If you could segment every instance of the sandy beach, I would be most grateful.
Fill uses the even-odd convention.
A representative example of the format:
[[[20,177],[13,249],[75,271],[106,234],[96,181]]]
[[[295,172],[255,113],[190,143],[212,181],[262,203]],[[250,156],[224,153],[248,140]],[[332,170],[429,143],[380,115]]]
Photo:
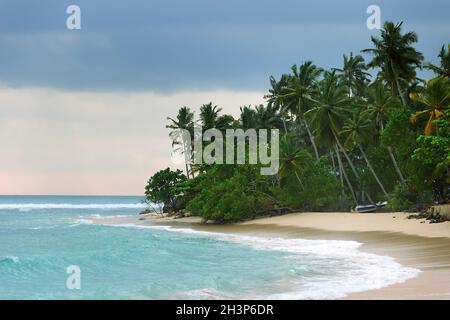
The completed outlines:
[[[200,219],[193,217],[176,219],[172,218],[158,218],[147,216],[96,221],[96,223],[129,223],[145,225],[163,225],[207,231],[243,234],[259,236],[278,236],[290,238],[347,240],[353,240],[363,243],[361,250],[375,254],[391,256],[403,265],[416,268],[422,271],[418,276],[405,282],[374,290],[351,294],[345,299],[450,299],[450,222],[431,224],[422,219],[407,219],[408,213],[382,213],[370,214],[348,213],[294,213],[281,216],[263,218],[230,225],[202,224]]]

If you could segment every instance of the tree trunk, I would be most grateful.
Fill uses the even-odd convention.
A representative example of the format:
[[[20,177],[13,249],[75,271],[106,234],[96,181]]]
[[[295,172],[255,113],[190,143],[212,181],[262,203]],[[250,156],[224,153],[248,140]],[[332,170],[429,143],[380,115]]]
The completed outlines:
[[[395,79],[397,90],[403,105],[405,107],[407,106],[406,101],[399,84],[399,83],[397,76]]]
[[[294,169],[294,172],[299,183],[303,191],[304,189],[305,191],[304,185],[301,179],[296,171]]]
[[[286,122],[283,116],[282,119],[282,120],[285,133],[287,133],[287,129]]]
[[[399,81],[397,73],[395,69],[394,68],[392,61],[391,62],[391,69],[393,74],[395,78],[395,82],[397,89],[397,91],[400,97],[402,103],[405,108],[407,106],[406,101],[403,95],[402,90],[401,90]]]
[[[388,152],[394,165],[396,171],[399,176],[400,179],[403,184],[405,181],[405,180],[399,168],[396,160],[391,147],[389,145],[388,147]]]
[[[359,143],[358,146],[370,170],[375,179],[382,190],[386,197],[388,197],[388,195],[383,185],[379,179],[376,173],[370,163],[361,145]]]
[[[190,179],[189,170],[188,169],[188,165],[189,164],[185,163],[185,167],[186,171],[187,179]]]
[[[395,169],[399,177],[401,182],[404,183],[405,181],[405,180],[401,172],[394,155],[391,147],[389,146],[387,146],[388,152],[390,156],[393,163]],[[384,125],[382,121],[381,123],[381,128],[383,132],[384,130]]]
[[[315,143],[315,141],[314,137],[311,132],[309,128],[309,126],[306,120],[304,118],[303,120],[304,124],[308,134],[310,140],[314,150],[315,154],[317,160],[319,160],[319,155],[317,147]]]
[[[359,178],[359,176],[354,165],[352,161],[341,144],[335,132],[333,130],[333,134],[335,138],[337,144],[342,151],[350,166],[356,178]]]
[[[336,167],[334,157],[332,150],[330,150],[330,156],[332,163],[333,172],[335,173],[336,171]]]
[[[339,175],[341,183],[342,188],[344,188],[344,181],[342,169],[343,169],[338,160],[339,171]]]
[[[365,194],[369,200],[372,205],[376,205],[375,204],[373,200],[368,193],[364,191],[363,194]]]
[[[349,180],[344,168],[342,164],[342,161],[339,154],[339,150],[336,144],[335,146],[336,151],[339,167],[340,165],[341,170],[349,188],[351,192],[353,198],[356,205],[358,204],[356,196],[353,188]]]
[[[188,161],[186,152],[187,152],[186,144],[183,140],[183,151],[185,163],[185,166],[187,179],[191,178],[190,177],[188,165]]]

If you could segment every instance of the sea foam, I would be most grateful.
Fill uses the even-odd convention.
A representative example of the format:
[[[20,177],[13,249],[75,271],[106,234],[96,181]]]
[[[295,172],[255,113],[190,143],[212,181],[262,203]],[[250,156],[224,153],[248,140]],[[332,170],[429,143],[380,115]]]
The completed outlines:
[[[392,257],[372,254],[360,250],[361,242],[342,240],[325,240],[293,239],[278,237],[262,237],[202,231],[186,228],[176,228],[169,226],[152,226],[120,223],[118,224],[102,224],[105,226],[146,229],[154,229],[196,235],[206,237],[213,237],[217,239],[251,247],[257,250],[279,251],[298,255],[299,264],[303,263],[300,259],[319,259],[336,263],[335,273],[333,277],[312,277],[307,280],[290,281],[285,293],[273,293],[249,292],[245,297],[241,295],[235,296],[229,293],[219,292],[213,288],[206,288],[190,291],[174,293],[181,298],[204,299],[309,299],[337,299],[342,298],[352,293],[376,289],[403,282],[417,276],[421,271],[417,269],[403,266]]]

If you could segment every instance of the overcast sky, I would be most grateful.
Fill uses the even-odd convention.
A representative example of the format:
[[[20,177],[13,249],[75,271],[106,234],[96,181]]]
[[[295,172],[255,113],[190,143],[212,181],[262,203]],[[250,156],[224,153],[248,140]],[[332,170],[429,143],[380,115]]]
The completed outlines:
[[[270,75],[278,75],[289,70],[291,64],[311,60],[318,65],[328,68],[341,65],[342,53],[357,52],[371,46],[370,36],[378,32],[366,28],[367,6],[374,3],[380,6],[382,20],[404,21],[404,31],[415,30],[419,37],[418,50],[424,53],[427,61],[436,61],[437,50],[450,40],[449,0],[426,1],[301,0],[259,1],[170,0],[158,1],[45,0],[41,1],[0,0],[0,194],[141,194],[146,181],[154,171],[170,165],[170,144],[165,127],[167,115],[174,116],[179,106],[187,105],[196,109],[200,104],[212,101],[235,114],[241,105],[261,103]],[[81,6],[81,30],[67,30],[66,25],[66,9],[71,3]]]

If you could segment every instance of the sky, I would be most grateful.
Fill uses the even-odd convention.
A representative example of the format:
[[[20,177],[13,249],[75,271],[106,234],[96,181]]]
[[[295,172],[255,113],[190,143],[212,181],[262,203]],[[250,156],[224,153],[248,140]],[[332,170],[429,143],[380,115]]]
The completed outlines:
[[[439,48],[450,40],[449,0],[426,1],[408,0],[387,1],[343,0],[216,1],[212,0],[117,1],[95,0],[44,0],[40,1],[0,0],[0,194],[142,194],[146,181],[156,171],[167,166],[178,167],[171,162],[166,116],[175,116],[179,107],[186,105],[197,111],[201,104],[211,102],[236,115],[240,106],[263,103],[263,96],[268,88],[270,75],[278,76],[289,71],[291,65],[309,60],[325,68],[341,66],[343,54],[371,47],[370,36],[379,33],[366,27],[367,7],[373,3],[381,8],[381,20],[404,21],[404,31],[416,31],[420,40],[416,47],[425,55],[425,60],[435,62]],[[68,30],[66,26],[67,8],[71,3],[81,7],[81,30]],[[425,78],[431,74],[423,70],[420,75]]]

